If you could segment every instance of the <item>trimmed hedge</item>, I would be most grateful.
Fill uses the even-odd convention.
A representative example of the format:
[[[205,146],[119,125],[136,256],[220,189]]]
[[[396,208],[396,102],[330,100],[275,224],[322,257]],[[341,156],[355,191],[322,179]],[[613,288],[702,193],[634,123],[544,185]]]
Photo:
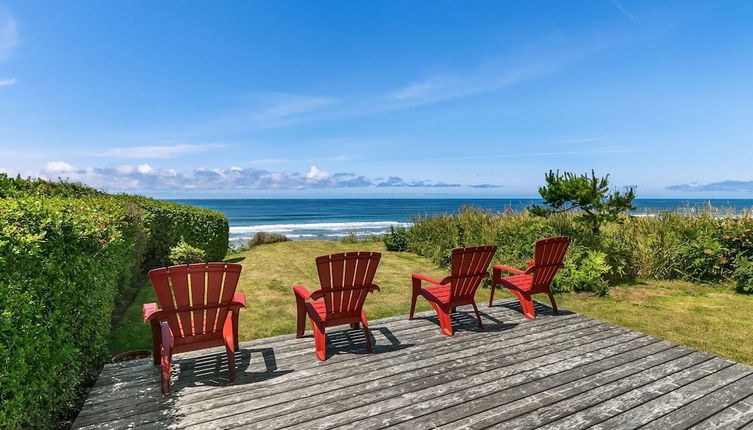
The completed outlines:
[[[149,268],[165,266],[170,263],[168,256],[170,249],[182,241],[191,246],[201,249],[205,254],[208,261],[221,261],[227,253],[229,240],[229,226],[226,217],[218,211],[148,198],[140,196],[121,195],[119,197],[144,209],[145,213],[145,224],[149,231],[149,238],[144,265]]]
[[[169,249],[183,239],[189,244],[202,248],[212,260],[223,260],[227,247],[228,230],[226,218],[218,212],[135,196],[106,194],[78,184],[8,178],[0,174],[0,428],[55,428],[73,416],[108,356],[106,347],[113,309],[134,286],[143,282],[146,270],[166,263]]]

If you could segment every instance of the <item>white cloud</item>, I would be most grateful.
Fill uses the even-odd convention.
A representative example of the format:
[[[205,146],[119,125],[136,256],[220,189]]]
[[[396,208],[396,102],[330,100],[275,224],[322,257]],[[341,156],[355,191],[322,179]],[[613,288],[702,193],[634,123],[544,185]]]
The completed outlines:
[[[306,175],[307,180],[308,179],[315,180],[324,180],[330,177],[331,176],[329,172],[323,171],[317,168],[316,166],[312,165],[309,171]]]
[[[91,154],[100,157],[109,157],[127,159],[167,159],[177,157],[183,155],[200,153],[209,151],[226,146],[222,144],[203,144],[199,145],[193,144],[179,144],[175,145],[138,146],[128,147],[116,147],[100,153]]]
[[[17,82],[16,78],[7,78],[5,79],[0,79],[0,87],[8,86],[13,85]]]
[[[53,161],[46,163],[45,168],[44,167],[45,172],[53,173],[57,173],[72,172],[76,169],[71,165],[65,162],[61,161]]]
[[[193,170],[181,171],[170,169],[157,169],[147,164],[135,165],[126,164],[100,168],[95,167],[77,168],[63,161],[52,161],[47,163],[42,171],[34,173],[24,172],[24,176],[32,176],[55,180],[60,178],[84,183],[97,188],[113,191],[169,190],[282,190],[369,187],[458,187],[462,185],[426,180],[407,180],[398,177],[380,178],[373,179],[350,173],[330,173],[313,166],[304,174],[293,172],[274,172],[252,168],[242,168],[235,166],[225,169],[207,168],[201,167]],[[482,184],[483,188],[492,186],[487,184]],[[5,170],[9,175],[14,173],[9,170]]]

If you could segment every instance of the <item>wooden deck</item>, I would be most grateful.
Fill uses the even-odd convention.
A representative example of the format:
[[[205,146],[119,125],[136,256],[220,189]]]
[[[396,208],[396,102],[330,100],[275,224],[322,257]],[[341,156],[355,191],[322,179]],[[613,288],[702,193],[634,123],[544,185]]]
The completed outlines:
[[[311,333],[301,340],[288,335],[242,343],[238,358],[238,380],[228,383],[224,350],[209,350],[179,355],[174,363],[172,396],[161,397],[158,370],[146,359],[105,367],[76,421],[73,428],[230,428],[375,429],[389,427],[415,430],[429,428],[541,428],[562,429],[591,428],[706,429],[753,428],[753,368],[606,323],[566,312],[553,316],[544,305],[536,305],[540,316],[534,321],[522,319],[518,303],[505,300],[492,308],[482,307],[485,329],[477,329],[468,308],[453,317],[457,330],[453,338],[442,336],[433,313],[423,313],[411,322],[405,316],[372,321],[370,325],[375,344],[374,353],[366,354],[362,332],[354,330],[331,331],[327,362],[316,361]]]

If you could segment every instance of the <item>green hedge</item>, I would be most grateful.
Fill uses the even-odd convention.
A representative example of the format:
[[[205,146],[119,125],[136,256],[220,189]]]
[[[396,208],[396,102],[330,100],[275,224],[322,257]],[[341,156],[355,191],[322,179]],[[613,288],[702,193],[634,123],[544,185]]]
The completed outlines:
[[[608,291],[608,285],[635,279],[680,279],[696,282],[720,282],[734,279],[735,270],[745,261],[753,260],[753,218],[747,214],[728,214],[709,208],[702,211],[685,214],[658,212],[649,216],[624,216],[616,222],[604,223],[599,234],[595,234],[574,216],[565,214],[546,218],[531,216],[524,213],[498,213],[465,207],[458,214],[416,218],[409,231],[399,233],[407,238],[407,249],[420,255],[428,257],[439,265],[448,265],[451,249],[457,246],[496,244],[499,248],[494,262],[523,267],[533,256],[533,242],[549,236],[566,235],[574,239],[565,261],[566,270],[560,271],[554,286],[560,291],[589,291],[603,294]],[[385,235],[384,240],[389,244],[395,240],[391,235]]]
[[[169,250],[183,240],[189,245],[203,250],[208,261],[223,261],[228,249],[229,237],[229,228],[227,219],[222,213],[212,210],[138,196],[123,195],[119,198],[137,205],[145,210],[145,224],[149,231],[149,239],[144,265],[150,268],[163,266],[169,264]]]
[[[93,380],[106,356],[106,339],[109,333],[110,314],[119,291],[131,284],[140,248],[139,239],[144,231],[137,216],[113,199],[26,197],[0,200],[0,337],[0,397],[0,428],[31,428],[56,427],[58,419],[75,407],[81,395],[82,382]]]
[[[226,218],[218,212],[135,196],[106,194],[78,184],[9,178],[0,174],[0,428],[54,428],[73,415],[108,355],[106,345],[113,310],[126,292],[142,282],[146,271],[165,262],[170,248],[181,240],[204,249],[212,260],[222,260],[227,249],[228,227]]]

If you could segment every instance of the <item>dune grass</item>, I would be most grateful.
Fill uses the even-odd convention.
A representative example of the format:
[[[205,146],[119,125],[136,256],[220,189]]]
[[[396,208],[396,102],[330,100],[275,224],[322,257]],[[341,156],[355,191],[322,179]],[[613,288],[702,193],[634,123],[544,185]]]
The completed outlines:
[[[609,298],[570,293],[557,295],[558,305],[562,308],[745,363],[753,364],[753,344],[749,341],[753,328],[753,297],[734,294],[729,287],[700,285],[677,281],[652,281],[612,288]],[[385,251],[383,243],[346,243],[323,241],[286,242],[263,245],[228,257],[227,261],[240,263],[244,267],[237,289],[247,295],[247,308],[241,312],[239,337],[241,341],[295,332],[295,302],[291,287],[299,283],[312,290],[319,288],[314,261],[316,256],[339,252],[359,250],[383,252],[383,256],[375,280],[382,290],[368,297],[365,308],[369,319],[408,314],[410,300],[410,274],[417,272],[440,278],[446,273],[427,259],[410,253]],[[151,287],[147,283],[127,311],[119,326],[114,330],[110,346],[113,352],[152,347],[149,326],[141,321],[141,304],[155,300]],[[489,290],[486,286],[478,291],[477,300],[483,303],[488,300]],[[419,300],[418,310],[431,309],[425,301]],[[497,298],[510,297],[506,291],[499,291]],[[540,299],[546,304],[546,297],[541,295]]]

